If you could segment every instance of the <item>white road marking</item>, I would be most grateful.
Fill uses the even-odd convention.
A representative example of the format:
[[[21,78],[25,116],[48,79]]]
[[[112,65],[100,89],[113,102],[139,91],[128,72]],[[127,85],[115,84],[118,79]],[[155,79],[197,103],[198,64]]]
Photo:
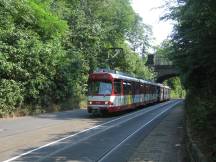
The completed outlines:
[[[47,147],[55,144],[60,142],[64,140],[75,136],[82,133],[95,129],[102,126],[113,122],[119,120],[123,118],[126,118],[133,115],[137,113],[138,115],[141,111],[142,112],[146,113],[152,110],[146,111],[146,109],[142,109],[144,110],[142,111],[143,110],[135,112],[121,117],[117,118],[102,124],[98,125],[95,126],[84,130],[71,135],[65,137],[55,141],[49,143],[39,147],[26,152],[16,156],[2,162],[10,162],[22,157],[31,153]],[[162,104],[156,105],[154,106],[158,107],[162,106],[167,105],[173,101],[169,101],[169,102]]]
[[[175,144],[175,147],[181,147],[181,144]]]
[[[149,124],[160,116],[164,113],[166,112],[172,108],[176,105],[182,101],[179,101],[177,102],[176,103],[172,105],[168,108],[157,115],[141,127],[131,134],[121,142],[112,149],[104,156],[99,160],[98,161],[98,162],[102,162],[104,160],[108,157],[109,157],[111,153],[115,151],[123,144],[134,135],[137,133]]]
[[[127,121],[131,120],[140,116],[142,116],[147,113],[152,111],[156,111],[154,110],[158,109],[158,107],[153,108],[155,109],[150,109],[146,111],[139,113],[131,118],[126,118],[126,119],[122,121],[117,123],[117,124],[109,126],[101,126],[94,129],[105,129],[102,131],[104,131],[111,128],[115,127],[122,124],[123,123],[127,122]],[[55,151],[51,153],[46,156],[45,155],[42,159],[41,157],[40,160],[38,162],[45,160],[47,157],[51,157],[51,156],[56,154],[72,146],[67,146],[65,147],[64,147]],[[92,137],[93,136],[95,135],[91,135],[86,138],[85,139],[85,140]]]

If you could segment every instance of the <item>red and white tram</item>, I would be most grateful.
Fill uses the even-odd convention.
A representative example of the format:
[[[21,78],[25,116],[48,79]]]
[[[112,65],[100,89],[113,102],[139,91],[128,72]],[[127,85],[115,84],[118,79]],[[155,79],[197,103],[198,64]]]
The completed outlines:
[[[88,113],[96,113],[117,112],[126,110],[131,109],[149,104],[165,101],[170,99],[170,87],[159,84],[140,79],[135,78],[116,71],[102,69],[89,75],[88,90]]]

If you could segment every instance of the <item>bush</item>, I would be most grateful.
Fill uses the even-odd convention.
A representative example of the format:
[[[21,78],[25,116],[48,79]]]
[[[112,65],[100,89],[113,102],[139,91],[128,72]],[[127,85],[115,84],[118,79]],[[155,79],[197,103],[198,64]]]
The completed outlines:
[[[21,106],[21,104],[23,100],[22,91],[23,93],[22,87],[21,89],[22,85],[21,84],[14,81],[15,80],[10,80],[2,79],[0,81],[0,116],[3,116],[11,113],[15,110],[17,106]]]

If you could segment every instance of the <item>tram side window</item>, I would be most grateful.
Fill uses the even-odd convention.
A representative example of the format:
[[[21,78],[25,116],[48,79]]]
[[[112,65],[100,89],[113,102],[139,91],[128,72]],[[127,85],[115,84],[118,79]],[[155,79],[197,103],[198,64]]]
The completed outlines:
[[[155,85],[154,90],[154,94],[157,94],[157,87]]]
[[[149,94],[151,94],[151,84],[150,86],[149,84],[148,89]]]
[[[145,85],[143,84],[140,85],[141,93],[142,94],[144,94]]]
[[[127,82],[123,82],[124,95],[127,95],[128,93],[128,91]]]
[[[124,82],[123,85],[124,91],[124,95],[131,95],[132,93],[132,88],[131,83],[127,82]]]
[[[132,89],[131,90],[133,96],[135,93],[136,87],[136,83],[135,82],[131,82],[132,85],[131,86]]]
[[[121,80],[114,80],[114,92],[115,94],[120,95],[121,93]]]
[[[147,87],[146,88],[147,94],[150,94],[150,85],[146,85]]]
[[[139,94],[141,92],[140,88],[140,84],[139,83],[135,83],[135,94]]]
[[[151,86],[150,84],[148,88],[149,90],[149,94],[153,93],[151,92],[152,90],[151,91]]]
[[[147,94],[148,89],[148,85],[146,84],[144,84],[143,91],[144,94]]]
[[[154,86],[150,85],[150,94],[153,94],[153,87]]]

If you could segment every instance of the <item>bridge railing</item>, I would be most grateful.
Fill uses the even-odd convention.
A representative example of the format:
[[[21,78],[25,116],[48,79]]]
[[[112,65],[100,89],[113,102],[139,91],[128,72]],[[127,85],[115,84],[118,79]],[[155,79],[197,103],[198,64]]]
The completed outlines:
[[[173,65],[173,62],[168,59],[169,58],[156,56],[155,58],[154,56],[154,65],[158,66],[163,65]]]

